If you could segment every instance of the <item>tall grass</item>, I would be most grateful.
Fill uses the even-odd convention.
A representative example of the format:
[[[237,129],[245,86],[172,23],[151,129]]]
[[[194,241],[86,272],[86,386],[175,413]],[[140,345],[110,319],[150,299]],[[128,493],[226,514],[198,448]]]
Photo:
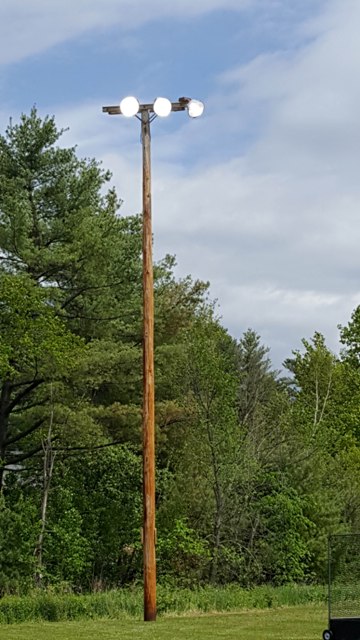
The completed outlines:
[[[67,594],[63,595],[38,591],[26,596],[6,596],[0,600],[0,624],[42,620],[51,621],[110,618],[117,619],[126,617],[141,618],[143,609],[143,597],[141,589],[135,588],[85,595]],[[325,588],[321,586],[298,586],[294,585],[279,587],[263,586],[248,590],[233,585],[223,588],[204,587],[196,590],[184,589],[174,589],[158,586],[158,613],[165,615],[173,615],[193,612],[230,611],[237,611],[245,609],[290,606],[313,603],[324,603],[326,598]]]

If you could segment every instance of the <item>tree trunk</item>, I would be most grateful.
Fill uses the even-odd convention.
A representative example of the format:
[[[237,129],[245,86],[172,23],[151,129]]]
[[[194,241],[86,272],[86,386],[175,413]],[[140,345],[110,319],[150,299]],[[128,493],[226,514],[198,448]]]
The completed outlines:
[[[39,586],[42,580],[43,556],[43,545],[46,525],[48,501],[50,486],[53,472],[55,457],[55,453],[52,447],[52,431],[54,415],[53,402],[53,388],[51,383],[50,401],[51,403],[51,409],[48,433],[42,444],[44,453],[43,464],[43,492],[41,508],[41,523],[39,537],[34,552],[35,557],[37,561],[37,565],[35,577],[35,580]]]
[[[210,572],[210,581],[213,585],[216,583],[218,570],[219,556],[221,537],[222,515],[222,509],[223,505],[222,498],[219,486],[215,486],[215,491],[216,511],[215,511],[213,535],[214,536],[213,555],[211,563]]]
[[[6,449],[6,442],[8,426],[8,407],[10,398],[11,388],[11,384],[9,380],[5,379],[3,383],[0,395],[0,493],[3,489],[4,473],[5,457]]]
[[[215,509],[213,533],[213,555],[210,568],[210,581],[214,584],[217,579],[219,553],[221,538],[222,517],[223,507],[223,497],[216,451],[211,428],[209,415],[206,421],[206,426],[208,441],[209,445],[213,470],[213,488],[215,500]]]

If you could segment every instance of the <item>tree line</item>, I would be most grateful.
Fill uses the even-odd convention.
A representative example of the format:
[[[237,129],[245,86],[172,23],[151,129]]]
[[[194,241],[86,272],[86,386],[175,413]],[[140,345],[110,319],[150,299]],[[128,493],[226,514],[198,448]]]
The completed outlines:
[[[34,586],[65,585],[76,592],[136,584],[142,572],[141,525],[142,283],[141,216],[121,216],[121,202],[111,184],[111,175],[93,159],[79,159],[75,149],[60,146],[61,133],[52,117],[40,118],[35,108],[0,135],[0,594],[24,591]],[[321,333],[316,333],[284,363],[286,374],[275,371],[259,335],[249,328],[236,340],[223,328],[208,294],[208,283],[174,276],[175,258],[167,256],[155,265],[155,320],[158,572],[160,582],[190,586],[235,583],[246,585],[325,581],[328,534],[359,531],[360,509],[360,308],[356,308],[347,326],[340,328],[341,355],[331,354]]]

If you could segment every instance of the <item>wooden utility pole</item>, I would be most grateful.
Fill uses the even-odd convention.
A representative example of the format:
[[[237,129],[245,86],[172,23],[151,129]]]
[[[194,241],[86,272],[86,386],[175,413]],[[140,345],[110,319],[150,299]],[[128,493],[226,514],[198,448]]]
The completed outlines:
[[[156,539],[155,516],[155,430],[154,337],[154,302],[153,279],[152,242],[151,200],[151,165],[150,142],[150,124],[157,115],[164,117],[171,112],[186,111],[192,118],[200,116],[203,112],[204,106],[202,102],[185,97],[179,98],[178,102],[171,102],[163,98],[157,98],[154,103],[140,104],[132,95],[121,100],[120,105],[104,106],[102,111],[111,115],[123,115],[127,117],[135,116],[141,123],[141,131],[143,162],[143,515],[143,562],[144,584],[144,621],[156,621],[156,558],[155,549]]]
[[[155,524],[155,417],[154,368],[154,304],[153,281],[152,238],[151,192],[150,118],[149,110],[144,110],[141,114],[141,124],[143,163],[143,519],[143,562],[144,584],[144,621],[156,621],[156,565],[155,542],[156,533]]]

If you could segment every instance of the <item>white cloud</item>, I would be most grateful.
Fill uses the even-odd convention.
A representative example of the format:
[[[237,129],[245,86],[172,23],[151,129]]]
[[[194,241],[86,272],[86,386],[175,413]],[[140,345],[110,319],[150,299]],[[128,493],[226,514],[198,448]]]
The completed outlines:
[[[290,57],[285,52],[258,58],[246,66],[225,75],[224,81],[231,84],[237,97],[247,101],[247,105],[262,105],[267,112],[268,127],[267,138],[261,139],[256,162],[261,158],[262,167],[291,171],[299,177],[299,173],[308,175],[311,169],[322,175],[333,173],[344,179],[349,170],[352,179],[354,175],[354,160],[359,156],[360,130],[358,126],[358,116],[360,104],[360,80],[358,71],[360,63],[360,46],[357,26],[360,19],[360,3],[356,0],[336,0],[328,3],[321,22],[318,17],[312,26],[320,32],[311,44],[299,50]]]
[[[338,323],[346,323],[354,306],[360,303],[360,223],[360,187],[358,176],[360,161],[360,129],[357,121],[360,108],[360,45],[357,26],[360,19],[360,4],[355,0],[328,2],[323,16],[307,26],[313,37],[312,41],[295,52],[265,55],[221,78],[221,90],[230,92],[226,114],[217,113],[215,119],[225,118],[227,127],[240,135],[258,117],[258,138],[250,148],[239,148],[237,159],[211,167],[184,183],[180,195],[182,210],[191,212],[178,229],[182,250],[177,252],[183,268],[186,263],[194,274],[200,271],[212,281],[214,294],[219,298],[225,321],[235,331],[253,324],[265,337],[271,327],[271,342],[282,343],[275,358],[284,357],[285,342],[290,350],[297,331],[298,340],[317,329],[324,332],[335,349]],[[216,123],[212,122],[208,132],[216,148],[221,144],[221,135],[216,136]],[[190,234],[183,233],[188,223],[197,241],[192,243]],[[170,218],[177,219],[175,210]],[[171,192],[178,193],[172,184]]]
[[[360,146],[358,115],[360,108],[360,43],[356,32],[360,17],[360,5],[357,0],[339,0],[326,3],[323,15],[306,25],[307,44],[291,53],[285,51],[261,56],[247,65],[231,70],[219,79],[217,91],[208,98],[205,117],[194,123],[177,114],[179,129],[169,134],[166,123],[155,122],[153,140],[153,180],[155,248],[157,257],[167,252],[177,254],[180,273],[211,280],[211,294],[218,298],[224,322],[237,337],[249,326],[253,327],[272,345],[274,359],[277,365],[306,337],[318,330],[326,334],[332,347],[336,349],[337,323],[346,323],[354,306],[360,302],[360,185],[358,177]],[[138,212],[141,207],[141,152],[138,123],[102,115],[99,104],[86,104],[63,111],[56,109],[58,123],[72,127],[65,143],[78,142],[80,155],[95,155],[113,170],[119,193],[125,199],[124,213]],[[198,11],[212,8],[214,4],[198,2]],[[180,12],[180,3],[167,3],[176,12]],[[183,2],[184,14],[194,4]],[[151,5],[158,14],[161,2]],[[222,6],[240,5],[223,1]]]
[[[173,0],[166,2],[162,0],[105,0],[77,0],[73,2],[64,0],[2,0],[0,7],[0,64],[7,64],[44,51],[53,46],[92,30],[96,31],[117,25],[126,30],[138,27],[147,22],[161,18],[188,18],[201,15],[211,11],[227,9],[240,11],[255,0],[195,0]]]
[[[271,354],[276,367],[280,367],[284,359],[290,356],[293,350],[302,348],[301,339],[312,337],[315,331],[320,331],[325,335],[328,346],[335,352],[339,352],[338,332],[337,323],[346,324],[354,307],[360,304],[360,289],[349,295],[335,295],[331,293],[320,293],[314,290],[276,289],[269,287],[240,285],[232,287],[225,283],[221,289],[221,283],[216,283],[218,290],[222,291],[220,311],[224,322],[234,336],[248,327],[255,329],[261,336],[264,343],[271,346]]]

